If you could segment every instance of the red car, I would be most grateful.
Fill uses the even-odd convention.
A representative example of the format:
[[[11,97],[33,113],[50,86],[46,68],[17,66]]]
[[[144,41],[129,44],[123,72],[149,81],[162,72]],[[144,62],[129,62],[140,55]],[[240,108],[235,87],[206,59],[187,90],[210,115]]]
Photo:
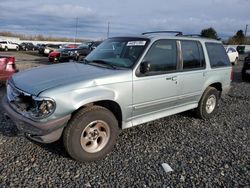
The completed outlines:
[[[15,57],[12,57],[0,56],[0,84],[5,82],[10,77],[15,73],[19,71],[16,69],[15,62]]]
[[[60,57],[60,51],[54,51],[50,53],[48,57],[49,61],[50,62],[54,62],[52,63],[57,62],[58,62]]]

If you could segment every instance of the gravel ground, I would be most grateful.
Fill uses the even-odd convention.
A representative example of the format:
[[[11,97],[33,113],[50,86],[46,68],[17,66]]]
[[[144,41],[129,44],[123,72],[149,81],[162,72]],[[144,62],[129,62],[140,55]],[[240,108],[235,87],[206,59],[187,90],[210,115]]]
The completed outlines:
[[[35,187],[39,186],[46,187],[112,187],[116,186],[121,187],[250,187],[250,83],[241,82],[240,75],[241,65],[234,66],[235,77],[230,94],[223,99],[220,104],[219,113],[213,118],[208,121],[197,119],[192,116],[192,112],[188,112],[168,117],[122,131],[112,152],[104,159],[98,162],[86,163],[78,163],[71,159],[66,153],[62,146],[61,140],[53,144],[43,145],[30,141],[18,134],[14,125],[10,120],[5,120],[2,114],[2,108],[0,108],[0,187]],[[45,58],[29,55],[24,55],[20,53],[15,54],[17,58],[17,64],[20,70],[35,66],[47,64]],[[161,166],[162,162],[170,165],[174,172],[166,173]],[[0,94],[2,96],[5,88],[2,88]],[[35,59],[35,63],[32,63],[32,59]]]

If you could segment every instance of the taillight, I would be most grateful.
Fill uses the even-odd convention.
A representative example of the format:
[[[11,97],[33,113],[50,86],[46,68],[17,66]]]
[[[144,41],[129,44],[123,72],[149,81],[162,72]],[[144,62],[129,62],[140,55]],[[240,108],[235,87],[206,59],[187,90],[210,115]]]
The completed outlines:
[[[8,61],[6,68],[8,70],[14,70],[15,68],[15,57],[10,57],[9,56]]]
[[[9,57],[8,59],[8,63],[6,64],[11,65],[15,64],[15,57]]]

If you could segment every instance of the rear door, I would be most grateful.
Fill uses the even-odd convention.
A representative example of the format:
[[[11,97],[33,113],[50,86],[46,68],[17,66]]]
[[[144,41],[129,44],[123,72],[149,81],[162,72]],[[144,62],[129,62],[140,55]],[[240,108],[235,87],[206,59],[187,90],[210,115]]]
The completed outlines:
[[[177,45],[176,40],[164,40],[157,40],[151,47],[143,59],[141,64],[147,62],[149,66],[148,72],[144,73],[144,74],[140,72],[140,65],[137,71],[136,75],[133,80],[133,116],[136,117],[142,116],[148,114],[156,113],[176,106],[176,102],[178,98],[178,89],[179,91],[177,72],[178,62]]]
[[[181,51],[181,71],[178,76],[178,78],[180,89],[180,94],[178,102],[179,105],[185,105],[197,103],[202,93],[203,86],[205,82],[206,76],[205,65],[206,67],[204,55],[201,43],[199,41],[187,40],[182,40],[180,41]]]

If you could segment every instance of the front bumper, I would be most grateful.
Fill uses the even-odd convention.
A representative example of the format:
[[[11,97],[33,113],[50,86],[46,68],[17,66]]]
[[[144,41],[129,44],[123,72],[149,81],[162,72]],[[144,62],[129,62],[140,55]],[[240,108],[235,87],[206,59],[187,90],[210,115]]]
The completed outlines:
[[[58,119],[46,122],[40,122],[34,121],[25,117],[18,113],[13,109],[12,108],[9,103],[6,96],[4,96],[2,100],[2,106],[5,112],[3,113],[13,121],[14,121],[19,131],[26,134],[29,138],[38,142],[45,143],[51,143],[59,139],[61,136],[63,129],[64,128],[71,117],[71,115],[68,115]]]

